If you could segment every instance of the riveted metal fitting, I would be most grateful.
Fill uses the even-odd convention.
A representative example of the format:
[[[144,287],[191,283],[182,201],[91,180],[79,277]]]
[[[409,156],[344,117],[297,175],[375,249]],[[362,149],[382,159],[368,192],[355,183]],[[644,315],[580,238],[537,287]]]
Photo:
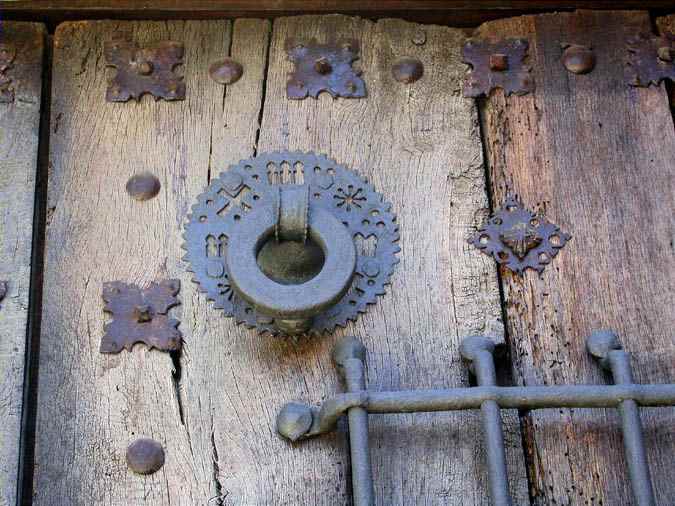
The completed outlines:
[[[334,98],[340,97],[349,98],[361,98],[366,96],[365,82],[360,76],[360,70],[354,69],[351,64],[359,58],[359,43],[355,40],[334,41],[323,44],[314,39],[304,42],[289,39],[286,43],[286,50],[290,60],[294,63],[294,69],[287,84],[287,98],[300,100],[310,96],[316,99],[323,90],[328,93]]]
[[[501,87],[507,95],[512,94],[522,95],[534,91],[534,82],[531,75],[531,68],[525,62],[529,45],[526,39],[508,39],[496,41],[469,39],[462,48],[462,60],[471,67],[467,75],[464,87],[464,96],[471,97],[488,96],[493,89]]]
[[[544,269],[572,237],[568,234],[561,231],[558,226],[549,222],[543,214],[537,214],[525,208],[521,202],[513,196],[508,196],[501,210],[492,215],[469,240],[468,242],[484,253],[491,256],[500,264],[504,265],[517,274],[522,274],[525,269],[531,268],[541,273]]]
[[[112,321],[105,326],[100,348],[100,353],[117,353],[124,349],[131,350],[135,343],[140,342],[151,348],[167,351],[178,350],[182,346],[181,334],[177,328],[179,321],[168,316],[169,309],[179,304],[176,296],[180,288],[180,281],[173,279],[153,283],[146,288],[118,281],[104,283],[103,287],[104,311],[112,315]]]
[[[140,100],[142,95],[147,94],[154,96],[156,100],[184,100],[186,91],[186,87],[183,77],[175,73],[175,68],[183,63],[184,47],[182,43],[171,41],[161,41],[142,48],[130,41],[118,39],[105,42],[104,51],[107,66],[116,68],[116,73],[110,82],[106,94],[106,101],[111,102],[125,102],[131,99]]]

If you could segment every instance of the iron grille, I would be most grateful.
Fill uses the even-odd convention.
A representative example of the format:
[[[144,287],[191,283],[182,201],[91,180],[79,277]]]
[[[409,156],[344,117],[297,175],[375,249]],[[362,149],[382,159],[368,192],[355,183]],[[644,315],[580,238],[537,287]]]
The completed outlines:
[[[675,384],[638,384],[634,382],[628,353],[624,351],[615,333],[611,331],[597,331],[587,339],[587,349],[603,368],[611,372],[615,385],[582,385],[515,387],[499,387],[496,383],[493,340],[480,336],[466,338],[461,345],[460,353],[477,379],[476,387],[427,390],[378,392],[367,391],[365,377],[365,346],[355,338],[346,338],[333,349],[333,359],[346,384],[347,392],[327,400],[319,407],[293,402],[286,404],[277,417],[277,431],[291,441],[327,433],[335,429],[338,419],[346,413],[348,419],[352,474],[353,501],[355,506],[374,505],[374,491],[368,439],[368,414],[425,412],[481,409],[487,457],[489,493],[494,506],[508,506],[512,504],[509,491],[501,413],[500,409],[587,408],[617,408],[621,416],[623,439],[632,491],[639,506],[656,506],[646,454],[639,411],[640,406],[675,406]]]

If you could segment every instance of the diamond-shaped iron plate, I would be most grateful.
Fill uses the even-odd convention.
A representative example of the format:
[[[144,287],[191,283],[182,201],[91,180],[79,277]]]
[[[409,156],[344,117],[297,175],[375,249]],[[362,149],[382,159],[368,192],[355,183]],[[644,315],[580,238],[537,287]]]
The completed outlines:
[[[561,231],[558,226],[549,222],[543,214],[537,214],[525,208],[515,197],[508,196],[502,209],[491,216],[487,221],[468,242],[517,274],[522,274],[525,269],[530,268],[541,273],[544,269],[571,238],[569,234]]]
[[[157,281],[144,289],[132,284],[117,281],[104,283],[103,287],[104,311],[112,314],[112,321],[106,325],[100,348],[100,353],[117,353],[126,348],[130,352],[135,343],[140,342],[145,343],[148,347],[166,351],[179,350],[182,344],[180,332],[177,328],[179,321],[167,316],[169,309],[179,304],[176,296],[180,288],[179,279]]]

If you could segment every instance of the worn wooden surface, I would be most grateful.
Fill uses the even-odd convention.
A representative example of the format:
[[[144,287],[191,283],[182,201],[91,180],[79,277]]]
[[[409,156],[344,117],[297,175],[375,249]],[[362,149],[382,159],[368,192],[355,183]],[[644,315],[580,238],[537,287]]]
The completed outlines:
[[[489,332],[503,338],[493,264],[467,247],[465,238],[487,204],[476,110],[472,102],[458,96],[464,69],[458,54],[465,37],[460,30],[388,20],[376,22],[339,16],[286,18],[275,20],[271,48],[259,152],[283,149],[320,151],[363,174],[392,202],[401,228],[401,260],[388,293],[355,324],[330,337],[297,346],[243,336],[236,340],[247,347],[239,353],[238,378],[254,377],[258,380],[244,384],[248,396],[238,417],[254,424],[249,443],[253,460],[269,466],[244,492],[233,493],[233,503],[255,503],[264,497],[281,504],[345,504],[348,468],[344,433],[290,446],[269,432],[279,407],[289,400],[318,402],[341,388],[328,352],[343,334],[357,334],[368,347],[368,387],[379,390],[451,386],[468,383],[467,373],[458,356],[460,338],[475,332]],[[477,413],[371,417],[372,455],[378,504],[487,504],[484,457],[479,437],[480,425]],[[326,40],[331,37],[359,37],[362,53],[358,66],[363,69],[368,93],[367,100],[334,100],[324,93],[318,100],[287,101],[284,89],[292,66],[285,55],[284,42],[289,38]],[[391,64],[400,56],[417,56],[425,65],[425,77],[411,86],[400,85],[391,77]],[[514,494],[522,502],[525,492],[519,435],[512,415],[507,421]],[[221,435],[219,455],[230,455],[238,442]],[[426,45],[416,47],[411,40],[422,29],[426,34]]]
[[[608,382],[584,349],[585,337],[596,328],[615,328],[633,359],[636,379],[641,382],[672,382],[675,378],[674,324],[675,258],[673,254],[675,135],[664,86],[638,89],[624,85],[625,37],[651,29],[649,16],[643,12],[583,12],[532,16],[487,23],[478,30],[482,36],[528,37],[536,89],[533,95],[505,98],[500,90],[486,101],[482,116],[495,207],[500,205],[508,191],[519,195],[526,205],[545,210],[547,216],[574,237],[540,277],[529,271],[522,279],[502,270],[507,317],[507,329],[516,380],[523,385]],[[524,418],[533,504],[590,504],[633,505],[625,464],[618,414],[614,410],[572,410],[533,411]],[[646,442],[659,505],[671,504],[675,495],[674,471],[675,436],[673,410],[643,410]],[[596,69],[588,75],[569,74],[559,62],[562,42],[594,46],[597,57]]]
[[[55,35],[53,94],[43,319],[40,355],[39,399],[35,457],[34,503],[39,505],[146,504],[217,504],[209,500],[217,495],[210,450],[193,445],[181,415],[180,392],[170,355],[137,345],[132,352],[104,356],[98,352],[105,321],[101,291],[103,281],[120,280],[142,284],[158,279],[180,278],[184,305],[176,310],[185,339],[192,344],[195,322],[190,312],[194,290],[180,260],[182,225],[192,202],[208,181],[212,150],[232,148],[234,157],[250,152],[255,136],[256,108],[242,110],[261,83],[254,70],[260,64],[259,43],[247,45],[251,33],[263,41],[266,21],[236,22],[245,40],[232,42],[230,21],[173,22],[84,22],[61,24]],[[104,41],[124,33],[141,43],[170,39],[185,43],[186,101],[169,103],[145,97],[140,103],[113,104],[104,102],[107,72],[102,51]],[[126,468],[124,455],[127,444],[140,435],[156,438],[165,446],[167,459],[160,473],[139,478]],[[208,77],[208,64],[228,53],[231,43],[252,75],[226,90]],[[133,201],[124,190],[130,175],[149,170],[158,176],[163,186],[157,198],[144,202]]]
[[[0,43],[10,43],[15,47],[16,54],[13,64],[7,73],[15,90],[15,100],[11,103],[0,103],[0,281],[7,282],[7,291],[4,300],[0,300],[0,505],[10,505],[16,503],[23,401],[24,370],[26,351],[33,222],[34,194],[36,175],[41,93],[42,64],[45,32],[42,24],[3,21],[0,25]]]

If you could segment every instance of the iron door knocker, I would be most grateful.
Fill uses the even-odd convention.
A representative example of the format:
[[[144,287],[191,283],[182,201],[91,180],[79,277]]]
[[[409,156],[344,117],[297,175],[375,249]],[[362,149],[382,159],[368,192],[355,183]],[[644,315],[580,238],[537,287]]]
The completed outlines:
[[[242,161],[213,180],[194,206],[185,229],[187,260],[196,280],[211,300],[239,323],[276,335],[314,335],[330,331],[355,319],[384,292],[397,261],[398,228],[390,205],[361,177],[322,155],[284,152],[266,154]],[[375,239],[376,245],[369,251],[357,247],[357,241]]]

